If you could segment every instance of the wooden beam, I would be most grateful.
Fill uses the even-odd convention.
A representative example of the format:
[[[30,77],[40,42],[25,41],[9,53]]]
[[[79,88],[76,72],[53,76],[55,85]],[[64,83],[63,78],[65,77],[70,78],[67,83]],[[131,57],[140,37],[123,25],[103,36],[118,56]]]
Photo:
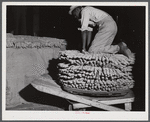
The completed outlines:
[[[124,111],[126,110],[122,109],[116,107],[110,106],[100,102],[97,102],[86,99],[82,97],[77,96],[64,91],[60,88],[53,86],[45,84],[44,83],[44,82],[37,81],[39,82],[37,82],[35,81],[31,83],[32,86],[38,90],[42,92],[43,92],[53,95],[63,98],[79,102],[80,103],[81,103],[91,106],[99,108],[106,110],[113,111]]]

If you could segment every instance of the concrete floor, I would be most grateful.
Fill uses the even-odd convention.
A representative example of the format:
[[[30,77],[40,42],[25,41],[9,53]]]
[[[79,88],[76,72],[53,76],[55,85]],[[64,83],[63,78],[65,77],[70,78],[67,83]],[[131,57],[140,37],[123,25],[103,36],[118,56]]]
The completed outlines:
[[[53,111],[64,111],[64,109],[62,108],[57,107],[49,105],[45,105],[34,103],[25,103],[27,104],[22,104],[15,107],[7,108],[7,110],[33,110],[46,111],[50,111],[48,110]]]

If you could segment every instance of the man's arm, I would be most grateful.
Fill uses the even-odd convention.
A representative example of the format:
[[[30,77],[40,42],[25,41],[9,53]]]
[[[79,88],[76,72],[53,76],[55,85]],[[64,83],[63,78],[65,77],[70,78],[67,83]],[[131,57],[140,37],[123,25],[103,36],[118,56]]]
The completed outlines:
[[[81,31],[82,43],[82,50],[86,51],[86,41],[87,35],[87,31],[85,30],[86,31]]]
[[[88,46],[89,47],[91,40],[92,35],[92,31],[90,31],[84,30],[86,31],[81,31],[82,43],[82,50],[87,51]]]
[[[86,51],[87,51],[87,47],[88,47],[91,40],[91,31],[93,31],[93,28],[89,27],[90,21],[90,13],[89,15],[90,11],[86,9],[87,10],[83,10],[82,12],[81,21],[81,28],[78,30],[81,30],[82,44],[82,49]]]
[[[88,48],[89,48],[92,36],[92,31],[87,31],[87,50],[88,52]]]

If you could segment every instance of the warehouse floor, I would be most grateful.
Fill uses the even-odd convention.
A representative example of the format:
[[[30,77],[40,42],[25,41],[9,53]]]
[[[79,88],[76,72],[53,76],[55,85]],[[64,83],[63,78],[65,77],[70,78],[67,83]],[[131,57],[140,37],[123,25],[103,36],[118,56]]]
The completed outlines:
[[[19,94],[22,96],[27,102],[28,100],[28,103],[20,105],[13,107],[5,109],[8,110],[31,110],[48,111],[64,111],[68,110],[68,105],[69,105],[68,101],[62,98],[58,97],[48,94],[41,92],[40,92],[35,89],[30,85],[29,85],[26,89]],[[141,98],[135,94],[138,97],[135,97],[135,101],[136,102],[132,103],[132,111],[144,111],[145,109],[144,104],[142,98]],[[89,108],[87,108],[87,111],[104,111],[93,107]],[[118,105],[116,105],[116,107],[123,108],[124,108],[124,105],[122,104]],[[136,90],[139,91],[141,90]]]
[[[37,110],[44,111],[42,110],[47,111],[47,110],[54,111],[64,111],[64,109],[57,107],[49,105],[46,105],[34,103],[29,103],[25,104],[19,105],[15,107],[9,108],[6,110]]]
[[[19,111],[17,110],[21,111],[19,110],[23,111],[25,110],[29,110],[33,111],[31,110],[36,111],[66,111],[68,110],[68,106],[59,106],[61,105],[57,106],[51,105],[47,105],[35,103],[30,102],[32,103],[30,103],[19,105],[15,107],[7,108],[8,112],[10,110],[15,110]],[[135,102],[131,105],[133,105],[132,107],[132,111],[142,111],[142,108],[140,106],[134,105],[138,102]],[[88,111],[103,111],[103,110],[92,107],[90,108],[85,109]],[[125,107],[122,105],[117,105],[118,107],[123,108]],[[66,104],[68,104],[67,101]]]

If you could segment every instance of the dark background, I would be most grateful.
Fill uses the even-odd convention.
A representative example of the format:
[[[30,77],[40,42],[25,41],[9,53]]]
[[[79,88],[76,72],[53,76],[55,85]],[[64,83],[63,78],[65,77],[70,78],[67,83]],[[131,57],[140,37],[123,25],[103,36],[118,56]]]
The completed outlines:
[[[16,35],[28,35],[46,37],[52,37],[56,38],[65,39],[66,40],[68,44],[67,49],[80,49],[80,44],[81,40],[80,33],[77,29],[80,25],[73,17],[68,14],[69,8],[69,6],[23,6],[26,8],[24,12],[24,9],[21,15],[24,14],[25,19],[25,23],[23,20],[19,19],[19,31],[15,33],[16,21],[16,16],[18,16],[19,15],[15,15],[14,8],[17,8],[16,6],[8,6],[7,9],[7,33],[12,33]],[[133,110],[142,111],[146,110],[145,109],[145,22],[146,18],[145,11],[145,7],[143,6],[94,6],[97,8],[101,9],[105,11],[113,17],[116,22],[118,26],[118,32],[114,41],[113,44],[116,44],[123,40],[128,46],[136,55],[136,61],[134,65],[133,72],[134,79],[135,81],[135,85],[133,89],[135,96],[135,101],[133,104]],[[35,14],[38,19],[34,18]],[[21,10],[18,6],[18,10],[22,11]],[[25,25],[26,22],[26,27],[21,26]],[[37,23],[35,26],[35,22]]]

